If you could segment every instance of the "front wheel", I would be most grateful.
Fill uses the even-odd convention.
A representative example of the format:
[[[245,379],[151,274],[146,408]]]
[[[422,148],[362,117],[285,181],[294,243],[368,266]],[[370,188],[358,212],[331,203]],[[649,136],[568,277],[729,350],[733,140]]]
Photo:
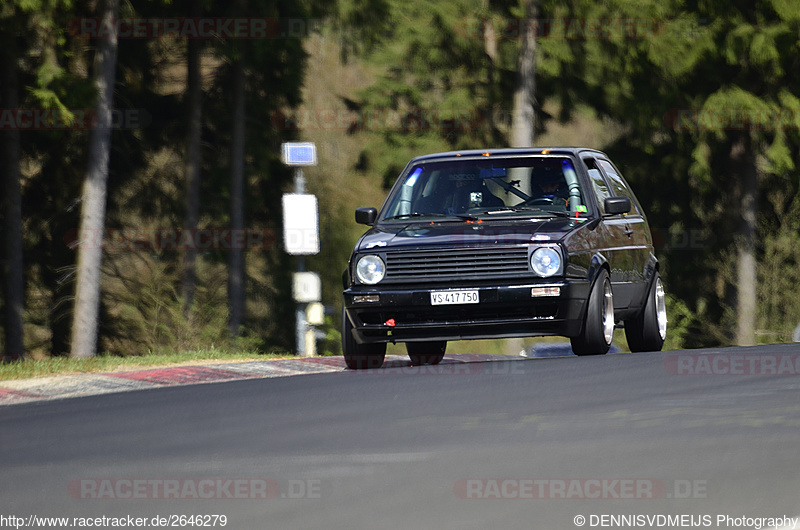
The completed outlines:
[[[664,286],[657,271],[650,286],[645,304],[641,314],[635,318],[625,322],[625,332],[629,347],[632,352],[660,351],[666,338],[667,328],[667,318]]]
[[[613,301],[613,295],[608,273],[604,268],[598,274],[589,296],[585,318],[580,335],[570,339],[573,352],[578,356],[607,354],[613,339],[613,333],[615,325]]]
[[[342,324],[341,328],[343,353],[345,361],[347,367],[355,370],[376,368],[380,368],[384,362],[386,351],[386,343],[362,344],[358,344],[355,340],[352,333],[352,325],[343,308],[342,315]]]
[[[445,354],[447,343],[446,341],[433,341],[429,342],[410,342],[406,343],[406,348],[411,362],[413,366],[428,365],[437,365],[442,361]]]

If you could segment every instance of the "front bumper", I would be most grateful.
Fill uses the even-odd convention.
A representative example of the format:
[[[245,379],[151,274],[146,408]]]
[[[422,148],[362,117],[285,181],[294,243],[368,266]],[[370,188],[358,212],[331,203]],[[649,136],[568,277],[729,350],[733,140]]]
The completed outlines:
[[[450,340],[558,335],[570,337],[580,334],[590,285],[586,280],[529,281],[519,285],[407,288],[391,286],[375,287],[352,286],[344,291],[345,311],[353,327],[354,339],[359,343],[423,341],[430,340]],[[449,290],[478,290],[479,304],[431,305],[431,292]],[[533,288],[560,287],[559,296],[532,296]],[[370,295],[379,301],[359,302],[355,300]]]

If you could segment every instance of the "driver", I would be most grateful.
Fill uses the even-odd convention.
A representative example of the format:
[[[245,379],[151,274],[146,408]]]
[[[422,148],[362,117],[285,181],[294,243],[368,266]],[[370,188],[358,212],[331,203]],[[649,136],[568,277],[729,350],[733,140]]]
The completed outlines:
[[[563,175],[559,169],[547,168],[543,171],[537,172],[534,176],[533,197],[535,202],[540,203],[551,203],[557,205],[563,204],[566,207],[569,203],[568,189]]]

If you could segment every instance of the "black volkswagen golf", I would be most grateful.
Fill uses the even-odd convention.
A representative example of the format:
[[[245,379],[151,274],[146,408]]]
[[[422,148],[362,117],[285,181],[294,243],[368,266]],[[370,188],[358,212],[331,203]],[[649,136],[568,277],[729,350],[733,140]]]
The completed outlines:
[[[412,364],[439,364],[450,340],[558,335],[568,337],[576,355],[606,354],[611,344],[615,326],[623,324],[631,351],[660,351],[666,336],[667,322],[664,291],[645,213],[616,166],[600,151],[581,148],[532,148],[438,153],[414,158],[403,170],[380,210],[364,207],[356,209],[356,222],[372,227],[358,240],[343,278],[342,343],[347,366],[354,369],[381,367],[388,342],[404,342]]]

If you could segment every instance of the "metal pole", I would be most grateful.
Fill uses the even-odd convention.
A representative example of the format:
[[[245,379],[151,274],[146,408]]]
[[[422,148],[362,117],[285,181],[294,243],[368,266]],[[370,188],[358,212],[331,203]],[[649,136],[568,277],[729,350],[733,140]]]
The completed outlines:
[[[305,185],[306,183],[302,168],[299,167],[295,169],[294,181],[295,189],[295,193],[306,193]]]
[[[307,326],[305,317],[306,315],[305,307],[307,305],[299,301],[296,306],[296,345],[297,355],[302,356],[306,356],[305,345],[305,334]],[[298,256],[298,272],[304,272],[304,256]]]
[[[305,335],[307,327],[306,318],[306,303],[298,302],[296,308],[296,350],[298,356],[306,356],[305,339]],[[295,168],[294,182],[295,193],[305,193],[305,180],[302,168]],[[297,272],[305,272],[304,256],[298,256]]]

